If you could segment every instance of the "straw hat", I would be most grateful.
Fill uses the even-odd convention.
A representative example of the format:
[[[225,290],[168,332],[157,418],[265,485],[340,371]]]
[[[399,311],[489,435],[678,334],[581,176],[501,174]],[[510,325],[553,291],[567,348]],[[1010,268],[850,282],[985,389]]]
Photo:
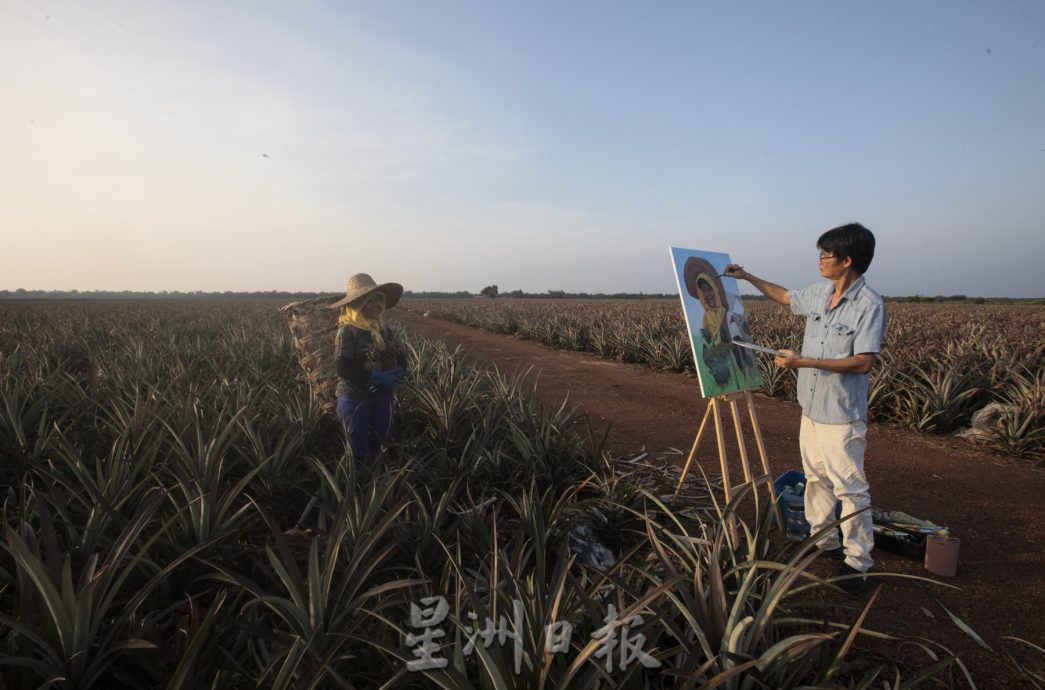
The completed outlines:
[[[685,288],[690,295],[699,299],[696,286],[697,278],[705,277],[720,299],[723,292],[721,283],[714,268],[711,263],[702,257],[696,256],[690,256],[684,265],[683,271]]]
[[[392,308],[400,299],[403,292],[403,286],[397,283],[387,283],[378,285],[369,274],[359,273],[352,276],[347,280],[345,297],[340,300],[329,305],[329,308],[333,309],[355,303],[362,303],[368,297],[376,292],[384,293],[386,301],[385,308]]]

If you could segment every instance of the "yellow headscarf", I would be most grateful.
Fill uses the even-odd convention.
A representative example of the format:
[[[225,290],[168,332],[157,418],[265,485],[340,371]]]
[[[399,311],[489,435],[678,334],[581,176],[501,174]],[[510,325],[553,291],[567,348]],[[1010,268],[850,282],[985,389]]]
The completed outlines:
[[[694,281],[699,300],[704,308],[703,327],[707,330],[709,335],[717,342],[721,342],[721,330],[722,323],[725,317],[725,307],[722,302],[722,297],[719,292],[715,287],[715,279],[702,271]],[[702,291],[699,287],[699,282],[703,278],[715,293],[716,299],[716,307],[710,307],[706,302]]]
[[[381,333],[381,324],[380,317],[373,319],[369,319],[362,314],[362,307],[356,309],[350,306],[344,306],[338,320],[339,325],[349,325],[363,330],[367,330],[371,332],[374,343],[379,349],[385,347]]]

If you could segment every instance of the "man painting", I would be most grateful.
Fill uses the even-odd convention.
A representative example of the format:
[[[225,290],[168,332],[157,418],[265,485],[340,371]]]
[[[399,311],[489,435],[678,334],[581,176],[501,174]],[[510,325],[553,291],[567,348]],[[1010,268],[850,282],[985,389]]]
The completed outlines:
[[[864,277],[873,257],[876,242],[872,233],[856,222],[829,230],[818,238],[820,275],[828,280],[801,290],[790,290],[756,277],[735,264],[728,265],[724,274],[746,280],[772,300],[791,307],[793,313],[807,318],[801,351],[786,350],[774,360],[778,367],[797,370],[798,400],[802,409],[800,447],[806,479],[805,513],[813,534],[826,528],[833,520],[836,499],[842,506],[842,545],[838,541],[837,530],[830,530],[818,544],[822,554],[840,560],[839,574],[849,576],[837,584],[851,593],[860,593],[866,586],[865,574],[872,566],[873,533],[868,482],[864,470],[869,374],[883,339],[887,317],[883,299],[867,285]]]

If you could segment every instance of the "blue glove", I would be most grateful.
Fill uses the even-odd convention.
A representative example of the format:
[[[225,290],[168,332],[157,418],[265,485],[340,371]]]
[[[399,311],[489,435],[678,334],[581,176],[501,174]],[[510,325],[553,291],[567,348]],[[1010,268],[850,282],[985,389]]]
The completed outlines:
[[[396,385],[400,384],[404,382],[406,378],[406,370],[400,367],[398,367],[386,372],[394,375],[394,380]]]
[[[373,370],[369,379],[368,384],[371,390],[384,389],[388,389],[392,388],[398,383],[394,370],[386,371]]]

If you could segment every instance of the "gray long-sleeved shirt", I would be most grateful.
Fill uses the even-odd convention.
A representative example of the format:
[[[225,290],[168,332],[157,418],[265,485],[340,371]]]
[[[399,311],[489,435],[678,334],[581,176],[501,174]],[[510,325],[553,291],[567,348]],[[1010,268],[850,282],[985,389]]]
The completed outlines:
[[[372,400],[385,398],[393,396],[393,389],[389,388],[371,390],[369,382],[372,371],[367,365],[368,356],[373,346],[373,335],[370,331],[349,325],[340,325],[335,340],[336,371],[339,378],[335,394],[340,398],[346,398],[352,400]],[[405,367],[405,358],[401,353],[397,353],[396,366]]]

